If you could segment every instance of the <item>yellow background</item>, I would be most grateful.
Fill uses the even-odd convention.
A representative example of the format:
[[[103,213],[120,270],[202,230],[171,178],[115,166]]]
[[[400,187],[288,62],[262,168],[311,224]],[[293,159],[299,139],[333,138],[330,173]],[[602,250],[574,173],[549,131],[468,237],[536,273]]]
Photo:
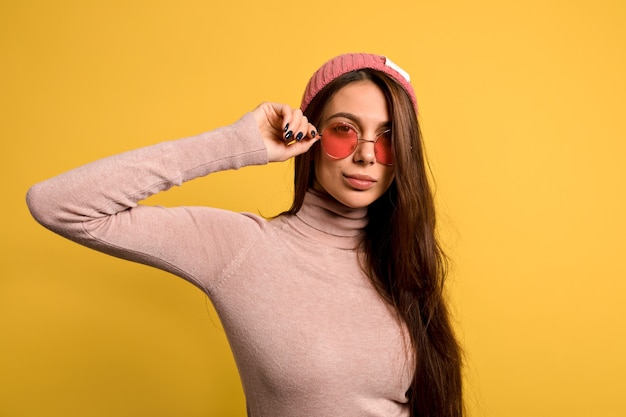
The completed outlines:
[[[161,272],[94,253],[48,232],[31,220],[23,200],[29,185],[81,164],[117,152],[205,131],[232,122],[265,99],[297,105],[308,76],[325,60],[341,52],[364,50],[388,55],[411,74],[420,104],[421,120],[435,177],[444,243],[454,261],[451,297],[461,338],[467,352],[467,404],[473,416],[522,417],[623,416],[626,411],[625,213],[626,99],[626,6],[622,0],[569,1],[547,0],[481,1],[390,0],[383,2],[320,0],[305,2],[270,1],[3,1],[0,7],[0,112],[2,203],[0,282],[0,417],[65,416],[243,416],[245,407],[235,368],[219,323],[208,301],[194,286]],[[160,204],[204,204],[273,215],[289,202],[290,163],[218,174],[156,197]]]

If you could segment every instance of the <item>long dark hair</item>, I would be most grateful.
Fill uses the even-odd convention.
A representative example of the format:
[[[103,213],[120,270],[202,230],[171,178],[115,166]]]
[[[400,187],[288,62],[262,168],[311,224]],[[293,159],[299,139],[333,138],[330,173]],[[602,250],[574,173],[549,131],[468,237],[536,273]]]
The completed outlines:
[[[383,299],[394,307],[399,317],[405,324],[410,335],[415,365],[413,381],[407,394],[412,417],[461,417],[465,414],[462,396],[461,350],[453,331],[444,292],[444,285],[447,272],[447,259],[436,237],[436,220],[434,204],[416,111],[408,95],[396,81],[380,71],[365,69],[344,74],[330,83],[314,98],[305,111],[305,115],[315,126],[319,124],[326,104],[337,91],[351,82],[369,80],[379,86],[385,95],[391,120],[395,161],[395,178],[388,191],[368,207],[369,220],[362,246],[364,250],[363,267]],[[315,178],[313,158],[317,151],[319,141],[312,150],[295,158],[294,199],[291,207],[286,213],[296,214],[300,209],[306,192],[313,184]]]

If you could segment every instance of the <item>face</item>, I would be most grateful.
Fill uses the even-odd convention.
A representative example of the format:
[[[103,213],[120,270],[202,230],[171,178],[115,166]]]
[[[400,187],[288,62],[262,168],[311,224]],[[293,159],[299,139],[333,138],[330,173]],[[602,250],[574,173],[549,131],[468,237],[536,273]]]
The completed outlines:
[[[315,160],[315,179],[314,189],[327,194],[346,206],[353,208],[367,207],[384,193],[390,186],[394,178],[394,167],[377,162],[374,140],[383,132],[389,129],[390,121],[384,93],[372,81],[365,80],[349,84],[335,93],[325,107],[318,129],[322,132],[326,127],[340,123],[343,129],[353,127],[360,139],[353,153],[341,159],[333,158],[320,148]]]

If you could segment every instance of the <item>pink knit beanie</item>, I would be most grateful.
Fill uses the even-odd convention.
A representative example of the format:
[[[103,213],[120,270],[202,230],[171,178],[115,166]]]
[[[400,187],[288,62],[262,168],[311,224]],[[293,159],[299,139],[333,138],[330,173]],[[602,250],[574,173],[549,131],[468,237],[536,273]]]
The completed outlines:
[[[337,56],[328,61],[324,64],[313,74],[306,87],[302,100],[300,108],[304,111],[316,95],[328,84],[335,79],[344,74],[353,71],[368,68],[380,71],[390,76],[402,86],[409,96],[417,112],[417,102],[414,90],[410,83],[410,75],[384,56],[364,53],[350,53]]]

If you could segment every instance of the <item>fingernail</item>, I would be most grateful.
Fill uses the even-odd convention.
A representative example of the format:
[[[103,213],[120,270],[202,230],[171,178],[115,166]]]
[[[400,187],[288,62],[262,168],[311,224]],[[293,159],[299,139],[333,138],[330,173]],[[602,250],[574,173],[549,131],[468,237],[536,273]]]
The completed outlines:
[[[285,135],[285,139],[289,139],[293,136],[293,132],[291,131],[287,132]]]
[[[289,123],[288,123],[285,125],[284,132],[287,132],[289,127]]]
[[[315,138],[315,137],[317,134],[318,133],[314,130],[312,130],[311,133],[311,137],[314,138]]]
[[[296,136],[296,141],[301,141],[303,137],[304,136],[302,132],[299,132]]]

